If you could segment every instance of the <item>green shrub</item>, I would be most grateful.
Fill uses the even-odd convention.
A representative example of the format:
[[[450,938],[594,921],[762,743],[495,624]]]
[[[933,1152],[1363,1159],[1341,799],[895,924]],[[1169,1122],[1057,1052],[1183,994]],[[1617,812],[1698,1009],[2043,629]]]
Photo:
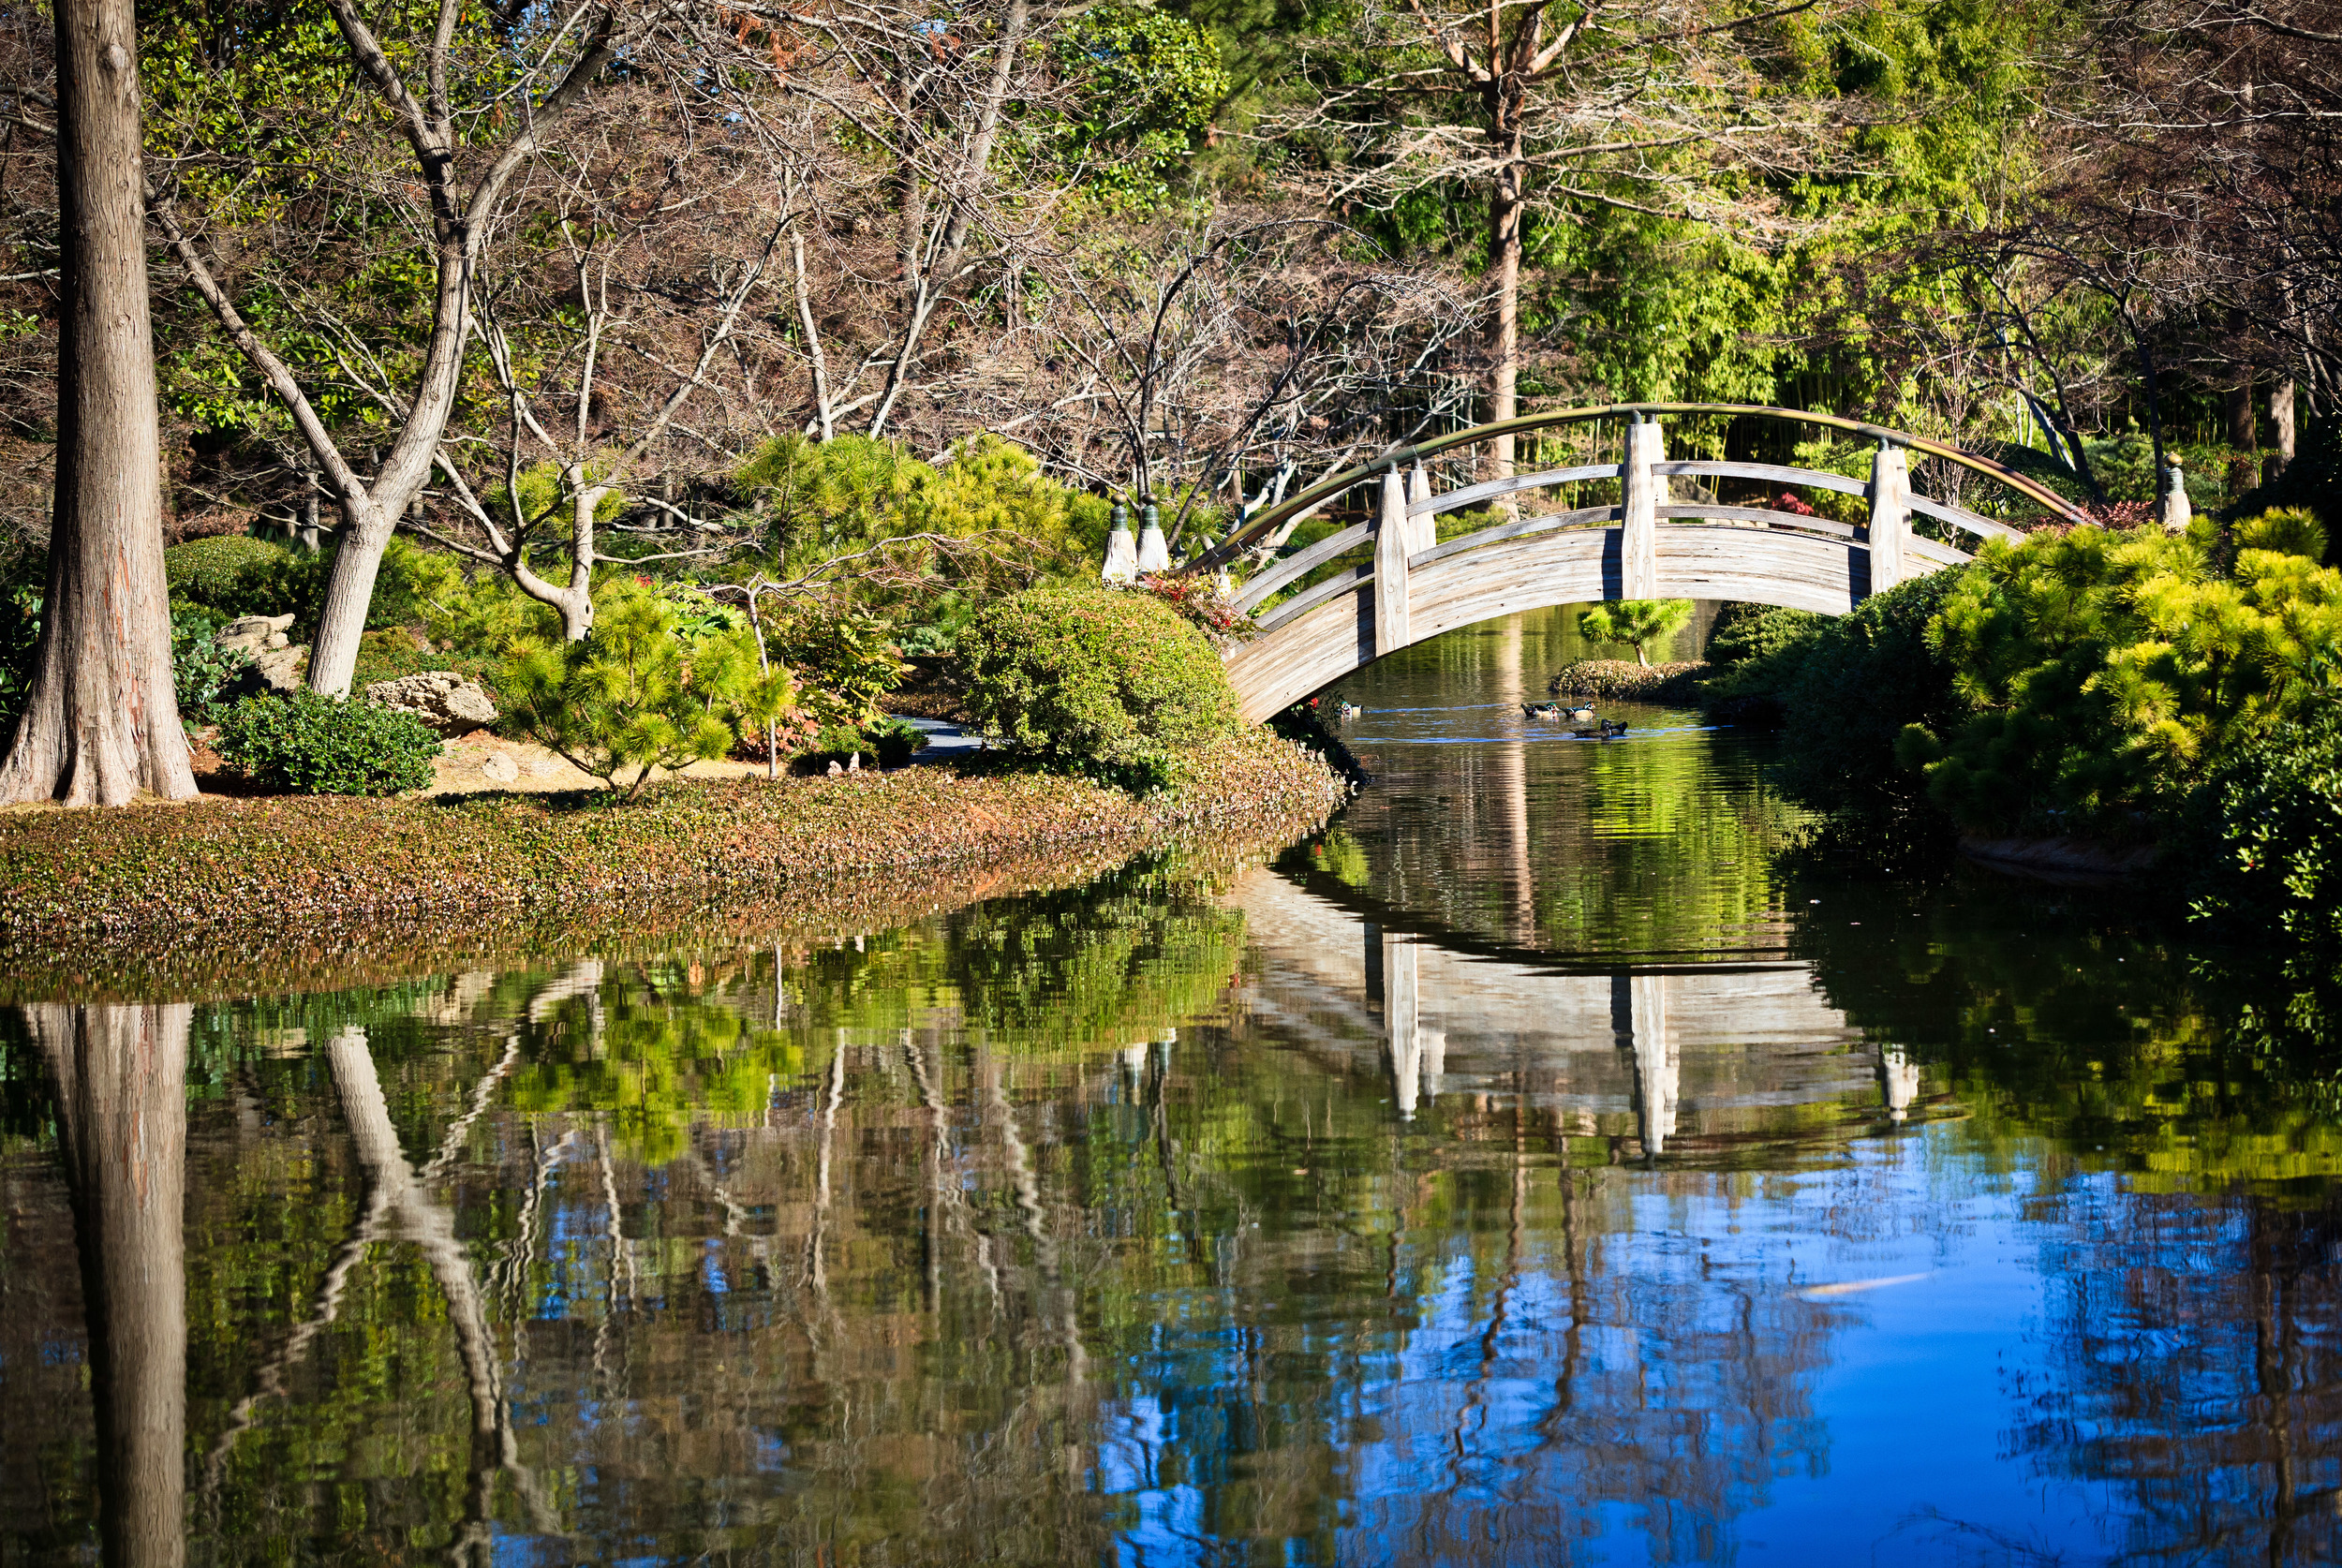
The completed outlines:
[[[615,791],[628,769],[634,777],[622,788],[630,799],[640,791],[655,768],[673,770],[695,761],[724,757],[740,742],[743,725],[759,726],[788,704],[793,685],[784,670],[763,673],[752,633],[723,625],[687,637],[679,627],[677,605],[632,583],[615,584],[597,603],[594,631],[582,642],[528,646],[509,664],[500,688],[512,703],[511,717],[519,727]]]
[[[1721,670],[1733,669],[1754,660],[1770,658],[1817,634],[1829,618],[1811,612],[1735,601],[1725,605],[1715,621],[1705,653],[1706,661]]]
[[[219,718],[233,703],[251,693],[255,679],[253,659],[245,650],[223,648],[213,639],[225,617],[197,605],[181,604],[172,606],[173,680],[178,710],[183,719],[204,725]]]
[[[274,543],[246,536],[222,535],[190,541],[164,551],[166,575],[171,598],[233,616],[245,614],[278,614],[282,611],[248,609],[239,600],[240,584],[246,573],[263,570],[290,557],[292,553]]]
[[[222,756],[244,774],[262,783],[298,793],[386,795],[426,787],[433,779],[432,760],[440,752],[440,738],[418,719],[369,703],[301,691],[289,696],[273,693],[240,702],[221,715],[217,747]]]
[[[2247,525],[2230,576],[2214,570],[2208,528],[2189,537],[2085,527],[2033,534],[2021,544],[1988,540],[1927,632],[1937,661],[1953,673],[1966,710],[1951,729],[1918,725],[1903,744],[1905,763],[1925,767],[1930,795],[1965,827],[2029,832],[2128,832],[2172,815],[2229,750],[2268,732],[2318,690],[2317,673],[2342,636],[2342,575],[2307,556],[2251,542],[2321,544],[2312,529],[2260,519]]]
[[[1152,596],[1086,586],[1032,589],[1013,597],[979,614],[960,639],[971,716],[1013,754],[1124,779],[1160,777],[1172,753],[1240,728],[1238,703],[1218,654],[1204,635],[1175,610]]]
[[[2342,959],[2342,698],[2328,697],[2308,714],[2239,747],[2221,762],[2187,803],[2180,860],[2193,871],[2190,906],[2194,917],[2250,939],[2280,935],[2329,973]]]
[[[1924,791],[1920,777],[1899,762],[1896,743],[1906,726],[1943,726],[1967,712],[1953,691],[1951,669],[1930,648],[1927,627],[1964,576],[1964,570],[1949,569],[1905,582],[1868,599],[1851,614],[1824,622],[1810,637],[1789,643],[1768,660],[1752,661],[1745,672],[1773,666],[1786,740],[1775,777],[1786,793],[1810,808],[1853,820],[1903,824],[1920,805]]]
[[[767,656],[793,671],[801,703],[824,728],[857,729],[879,719],[878,701],[899,685],[908,671],[884,619],[850,608],[840,610],[825,605],[808,605],[765,622]]]

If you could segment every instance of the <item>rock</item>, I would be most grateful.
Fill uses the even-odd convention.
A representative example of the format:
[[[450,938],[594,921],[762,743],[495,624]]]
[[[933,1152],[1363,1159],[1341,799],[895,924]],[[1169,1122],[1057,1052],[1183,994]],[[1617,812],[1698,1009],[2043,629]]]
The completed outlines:
[[[498,716],[484,688],[452,671],[436,671],[373,683],[364,688],[364,697],[379,705],[414,717],[443,735],[463,734],[488,725]]]
[[[508,785],[517,782],[519,770],[515,760],[509,754],[497,752],[487,756],[480,765],[482,774],[492,782]]]
[[[266,648],[284,648],[287,644],[287,633],[294,619],[291,614],[275,616],[243,616],[230,622],[215,634],[215,642],[220,646],[257,654]]]
[[[288,693],[299,690],[302,686],[307,650],[305,645],[260,647],[251,652],[255,670],[267,686],[275,690]]]
[[[827,774],[831,777],[842,777],[845,771],[841,764],[833,760],[828,765]]]

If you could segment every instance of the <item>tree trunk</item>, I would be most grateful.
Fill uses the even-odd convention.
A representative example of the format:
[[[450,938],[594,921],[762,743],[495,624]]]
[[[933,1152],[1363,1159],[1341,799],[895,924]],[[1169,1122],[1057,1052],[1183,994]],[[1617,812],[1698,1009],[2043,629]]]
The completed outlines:
[[[2295,382],[2288,377],[2273,384],[2268,398],[2268,412],[2275,447],[2274,454],[2264,462],[2263,481],[2274,481],[2290,466],[2296,454],[2297,439],[2295,418]]]
[[[2231,452],[2228,466],[2227,487],[2231,497],[2254,488],[2260,481],[2254,377],[2249,369],[2242,369],[2238,382],[2228,390],[2226,399],[2227,443]],[[2231,323],[2241,331],[2242,322]]]
[[[52,798],[70,806],[126,804],[142,790],[170,800],[197,794],[172,686],[168,592],[164,572],[158,434],[145,255],[140,115],[132,0],[63,0],[55,13],[61,254],[56,479],[42,633],[25,708],[0,774],[0,803]]]
[[[64,1164],[75,1215],[96,1427],[103,1561],[112,1568],[178,1568],[184,1563],[185,1324],[183,1211],[186,1110],[185,1079],[191,1006],[35,1004],[24,1009],[25,1020],[55,1079]]]
[[[1489,409],[1490,422],[1508,421],[1518,413],[1517,386],[1519,363],[1519,297],[1525,198],[1523,170],[1517,162],[1508,162],[1497,178],[1491,200],[1491,257],[1496,287],[1496,317],[1491,332]],[[1491,440],[1486,479],[1510,478],[1515,471],[1515,437],[1508,433]]]

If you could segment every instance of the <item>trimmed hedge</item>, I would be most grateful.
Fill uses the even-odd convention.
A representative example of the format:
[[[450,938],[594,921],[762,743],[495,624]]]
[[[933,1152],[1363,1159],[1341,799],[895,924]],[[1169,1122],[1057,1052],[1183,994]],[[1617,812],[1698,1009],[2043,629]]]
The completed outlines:
[[[1013,596],[979,614],[959,638],[968,688],[967,707],[978,724],[1014,755],[1130,783],[1164,783],[1175,754],[1240,729],[1239,704],[1220,656],[1201,631],[1172,607],[1151,595],[1085,586],[1036,588]]]
[[[280,612],[248,608],[237,601],[241,584],[248,573],[266,570],[289,560],[292,553],[272,542],[242,535],[219,535],[171,547],[164,552],[166,576],[171,597],[230,615]]]

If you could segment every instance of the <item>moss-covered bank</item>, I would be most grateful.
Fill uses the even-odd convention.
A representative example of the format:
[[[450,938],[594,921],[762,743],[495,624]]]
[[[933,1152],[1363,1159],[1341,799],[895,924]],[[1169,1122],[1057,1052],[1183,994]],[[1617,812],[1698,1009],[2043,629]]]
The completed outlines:
[[[1297,836],[1326,818],[1348,787],[1315,753],[1256,732],[1229,739],[1184,760],[1178,787],[1140,799],[1079,778],[1020,773],[962,774],[939,766],[815,779],[668,782],[630,806],[593,796],[278,799],[0,816],[0,965],[30,960],[62,940],[100,937],[175,943],[243,933],[334,930],[360,917],[411,923],[482,911],[645,904],[714,892],[758,894],[875,876],[923,879],[941,869],[1025,861],[1056,850],[1076,859],[1134,854],[1205,830],[1258,841]]]

